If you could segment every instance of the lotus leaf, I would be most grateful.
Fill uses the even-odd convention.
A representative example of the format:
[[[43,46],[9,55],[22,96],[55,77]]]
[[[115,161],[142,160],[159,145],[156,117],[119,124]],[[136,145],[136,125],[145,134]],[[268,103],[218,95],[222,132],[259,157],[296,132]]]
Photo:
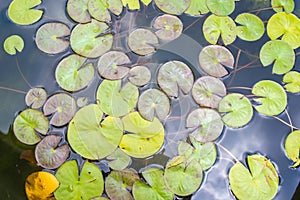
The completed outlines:
[[[205,72],[211,76],[218,77],[222,77],[228,74],[228,71],[223,67],[225,66],[231,68],[233,68],[234,62],[234,58],[231,52],[225,47],[218,45],[210,45],[203,48],[199,55],[199,60],[200,66],[204,71]]]
[[[295,54],[293,50],[290,45],[283,41],[279,40],[274,40],[268,42],[263,45],[260,51],[260,59],[263,65],[263,66],[267,66],[273,63],[274,62],[273,68],[272,72],[275,74],[284,74],[288,72],[293,68],[295,61]]]
[[[94,68],[92,63],[86,64],[84,64],[86,60],[86,58],[79,56],[75,54],[72,54],[68,56],[61,60],[57,67],[55,72],[55,76],[56,80],[60,87],[61,87],[65,90],[70,91],[78,91],[86,87],[91,82],[94,77]]]
[[[299,156],[300,150],[300,130],[296,130],[296,131],[291,132],[287,137],[285,141],[285,143],[284,147],[287,155],[291,160],[295,162],[295,163],[292,167],[294,168],[299,166],[300,164],[300,160]]]
[[[191,0],[190,5],[184,13],[194,16],[199,16],[203,14],[205,14],[209,12],[209,8],[208,10],[206,3],[206,0]]]
[[[282,12],[283,10],[287,13],[289,13],[293,12],[295,5],[294,0],[271,0],[271,4],[275,12]]]
[[[145,158],[152,155],[158,151],[162,147],[164,140],[164,127],[157,118],[154,118],[152,122],[149,121],[142,118],[138,112],[133,112],[122,118],[124,129],[127,134],[123,135],[122,139],[119,146],[126,153],[130,156],[137,158]]]
[[[128,78],[131,83],[137,86],[143,86],[147,84],[151,79],[151,73],[149,69],[145,66],[136,66],[132,68],[131,68],[129,72],[129,78]]]
[[[109,10],[116,15],[120,15],[122,11],[123,7],[121,0],[89,0],[88,5],[88,10],[92,17],[98,20],[99,21],[107,22],[111,21],[111,17],[109,11]]]
[[[88,4],[89,0],[68,0],[67,3],[67,11],[69,16],[75,21],[81,23],[86,23],[91,21],[91,17],[88,10]]]
[[[47,98],[47,94],[45,90],[42,88],[31,88],[27,93],[25,97],[25,101],[27,106],[30,106],[35,109],[42,107],[44,103],[45,103]]]
[[[219,106],[219,112],[224,114],[222,117],[223,122],[228,126],[234,128],[238,128],[244,126],[249,123],[252,118],[253,114],[253,110],[252,105],[248,98],[241,94],[237,93],[231,93],[226,96],[220,101]]]
[[[107,159],[111,160],[108,164],[110,168],[112,168],[114,170],[122,170],[126,168],[131,162],[131,158],[121,150],[118,147],[112,154],[107,157]]]
[[[193,128],[192,136],[198,141],[203,142],[203,143],[212,141],[218,138],[222,132],[223,128],[223,123],[221,117],[218,112],[212,109],[206,108],[200,108],[193,110],[188,116],[186,120],[186,127],[191,128]]]
[[[271,116],[281,114],[279,113],[283,112],[287,105],[287,95],[282,86],[275,82],[270,80],[263,80],[256,83],[253,88],[252,91],[253,94],[259,96],[253,100],[261,104],[255,107],[256,110],[261,113],[265,115]]]
[[[217,0],[206,0],[206,4],[209,10],[210,11],[214,14],[220,16],[225,16],[229,15],[234,11],[235,7],[235,0],[221,0],[223,1]]]
[[[288,83],[285,86],[285,87],[287,91],[292,93],[296,93],[300,92],[300,73],[295,71],[291,71],[284,75],[283,80],[283,82]]]
[[[104,186],[103,176],[101,171],[98,166],[92,163],[86,162],[84,163],[79,176],[78,174],[78,166],[75,160],[71,160],[64,163],[57,171],[55,175],[58,180],[60,184],[59,188],[54,192],[54,195],[57,200],[72,200],[74,199],[89,200],[94,197],[101,196],[103,192]]]
[[[109,155],[115,151],[121,140],[123,134],[122,123],[120,119],[109,116],[103,119],[103,114],[98,105],[94,104],[89,104],[89,105],[82,107],[75,115],[69,124],[67,136],[69,143],[74,151],[86,158],[95,160],[103,158]]]
[[[154,0],[155,3],[158,8],[164,12],[168,14],[179,15],[181,14],[189,7],[190,3],[191,0],[182,0],[172,1],[158,0]]]
[[[22,51],[24,47],[24,42],[23,38],[18,35],[13,35],[9,36],[9,37],[5,39],[3,47],[4,47],[5,52],[11,55],[14,55],[18,52],[16,51],[21,52],[22,52]]]
[[[71,48],[78,54],[85,57],[92,58],[96,58],[102,55],[111,49],[113,41],[113,35],[107,32],[109,28],[109,27],[106,23],[102,22],[98,22],[97,20],[92,20],[91,22],[84,24],[78,24],[73,30],[71,34],[70,41]]]
[[[153,26],[155,29],[159,29],[155,32],[156,36],[162,40],[166,40],[168,41],[173,40],[177,38],[181,35],[183,29],[183,25],[181,21],[178,17],[172,15],[166,14],[163,15],[158,17],[157,17],[154,22]]]
[[[250,199],[271,200],[276,194],[278,189],[279,179],[277,172],[274,166],[271,161],[260,155],[257,154],[253,155],[247,156],[247,162],[249,167],[249,171],[242,163],[238,162],[230,169],[229,174],[229,181],[231,189],[237,199],[246,200]]]
[[[158,72],[157,79],[159,85],[164,92],[169,96],[174,97],[178,97],[179,88],[184,94],[185,94],[189,93],[192,88],[194,80],[194,77],[192,72],[190,68],[184,63],[180,61],[177,61],[173,60],[175,61],[170,61],[166,63],[161,66]]]
[[[129,6],[127,7],[131,10],[135,10],[140,9],[140,4],[139,0],[121,0],[124,7],[126,7],[127,4]],[[148,6],[151,2],[153,0],[141,0],[141,3],[142,1],[144,5]]]
[[[42,112],[38,110],[28,108],[20,113],[15,119],[13,125],[13,130],[15,135],[17,139],[23,143],[30,145],[36,144],[37,143],[41,140],[39,134],[46,135],[49,128],[49,123],[48,119],[44,116]]]

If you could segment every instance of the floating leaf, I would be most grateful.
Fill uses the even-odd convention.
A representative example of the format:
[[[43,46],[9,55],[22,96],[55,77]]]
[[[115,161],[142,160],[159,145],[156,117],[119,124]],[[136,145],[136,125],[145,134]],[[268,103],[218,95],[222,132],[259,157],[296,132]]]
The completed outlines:
[[[138,105],[138,109],[140,114],[146,119],[152,122],[155,116],[162,120],[166,119],[166,118],[170,111],[170,101],[166,94],[157,89],[149,89],[144,92],[143,92],[139,98]]]
[[[283,10],[287,13],[289,13],[293,12],[295,6],[294,1],[295,0],[271,0],[271,4],[273,9],[274,9],[275,12],[282,12]]]
[[[97,165],[87,162],[84,163],[79,176],[78,174],[78,168],[76,160],[72,160],[64,163],[57,171],[55,175],[58,180],[59,180],[60,184],[59,188],[54,192],[55,197],[57,200],[74,199],[89,200],[94,197],[101,196],[103,192],[104,186],[103,176],[101,171]]]
[[[275,82],[270,80],[263,80],[258,82],[253,86],[252,93],[257,96],[259,97],[253,100],[261,104],[257,106],[254,106],[256,110],[262,114],[270,116],[277,115],[284,111],[284,110],[287,105],[287,95],[282,86]]]
[[[248,98],[241,94],[237,93],[231,93],[226,96],[220,101],[219,106],[219,112],[224,114],[222,117],[223,122],[228,126],[230,127],[237,128],[241,127],[249,123],[249,122],[252,118],[253,114],[253,110],[252,105]]]
[[[76,102],[76,103],[78,107],[82,107],[86,105],[87,105],[88,101],[88,98],[86,97],[79,97]]]
[[[153,53],[155,51],[155,47],[154,46],[158,45],[158,39],[156,35],[151,31],[147,29],[142,28],[138,28],[130,33],[128,39],[128,45],[132,52],[133,51],[135,53],[143,56],[149,54]]]
[[[160,169],[152,167],[147,169],[142,172],[142,174],[144,178],[147,182],[148,184],[145,183],[140,180],[138,180],[134,183],[133,188],[133,195],[135,199],[136,200],[144,200],[146,196],[147,198],[148,199],[155,199],[160,200],[158,199],[165,200],[173,200],[174,198],[174,194],[169,190],[165,184],[163,176],[164,171]]]
[[[260,155],[255,155],[247,156],[247,160],[249,168],[249,171],[242,163],[238,162],[230,169],[229,176],[229,181],[231,189],[237,199],[258,199],[271,200],[276,194],[278,189],[279,179],[277,172],[275,168],[271,162],[266,158]]]
[[[235,0],[225,0],[219,1],[221,0],[206,0],[206,4],[209,10],[214,14],[220,16],[225,16],[229,15],[234,11],[235,7]]]
[[[96,58],[102,55],[111,49],[113,41],[113,37],[111,33],[107,33],[109,27],[106,23],[102,22],[98,22],[97,20],[93,20],[89,23],[83,24],[78,24],[73,30],[71,34],[70,40],[70,44],[73,51],[82,56],[90,58]]]
[[[44,115],[49,116],[47,115],[52,115],[52,117],[49,123],[55,126],[62,126],[66,124],[71,120],[74,115],[76,111],[76,104],[75,100],[71,95],[64,93],[57,93],[50,97],[49,98],[44,105],[43,110],[44,111]]]
[[[122,139],[119,146],[124,152],[133,157],[138,158],[145,158],[154,154],[160,149],[163,144],[164,140],[164,127],[157,118],[154,118],[152,122],[146,120],[142,118],[138,112],[133,112],[122,118],[124,129],[127,134],[123,135]]]
[[[172,15],[164,14],[164,15],[157,17],[154,22],[153,27],[156,29],[160,29],[155,32],[156,36],[162,40],[168,40],[166,41],[174,40],[180,36],[182,32],[183,28],[183,25],[181,21],[178,17]]]
[[[158,8],[164,12],[169,14],[178,15],[182,14],[189,6],[190,4],[190,0],[180,0],[172,1],[158,0],[154,0],[155,3]]]
[[[23,50],[24,46],[24,42],[23,38],[18,35],[12,35],[7,38],[6,38],[4,42],[4,46],[3,46],[6,53],[11,54],[9,55],[14,55],[18,52],[16,51],[21,52]]]
[[[191,0],[190,3],[189,7],[188,8],[184,13],[194,16],[199,16],[203,14],[205,14],[209,12],[209,8],[208,10],[206,3],[206,0]]]
[[[219,113],[212,109],[206,108],[200,108],[193,110],[188,116],[186,122],[186,127],[191,128],[193,128],[193,132],[191,133],[195,138],[196,140],[204,143],[207,142],[212,141],[218,138],[222,132],[223,128],[223,123],[219,114]]]
[[[287,155],[291,160],[295,162],[295,163],[292,167],[294,168],[299,166],[300,164],[300,160],[299,156],[300,150],[300,130],[296,130],[296,131],[291,132],[287,137],[285,141],[285,143],[284,147]]]
[[[199,55],[199,59],[200,67],[208,74],[215,77],[222,77],[228,74],[228,71],[223,67],[225,66],[231,68],[233,68],[234,62],[234,58],[231,52],[225,47],[218,45],[210,45],[203,48]]]
[[[173,60],[175,61],[170,61],[166,63],[161,66],[158,72],[157,79],[159,85],[165,93],[169,96],[174,97],[178,97],[178,95],[179,89],[185,94],[189,93],[192,88],[194,80],[194,77],[192,72],[190,68],[184,63],[180,61],[177,61]]]
[[[59,187],[59,183],[55,176],[48,172],[40,171],[38,172],[34,172],[29,175],[26,180],[25,187],[25,189],[28,200],[51,200],[53,195],[53,192]]]
[[[221,37],[224,44],[227,45],[232,43],[235,41],[237,32],[236,29],[236,25],[234,21],[230,17],[226,16],[217,16],[213,14],[212,14],[205,20],[203,26],[203,30],[204,36],[207,41],[212,44],[216,44],[219,38],[220,37]]]
[[[136,66],[132,68],[131,68],[129,72],[129,78],[128,78],[131,83],[137,86],[143,86],[147,84],[151,79],[151,73],[149,69],[147,67],[143,66]]]
[[[120,15],[122,11],[123,7],[121,0],[89,0],[88,5],[88,10],[92,17],[98,20],[98,21],[109,22],[111,21],[111,17],[109,11],[109,10],[116,15]]]
[[[68,0],[67,3],[67,11],[69,16],[75,21],[81,23],[86,23],[91,21],[91,17],[88,10],[88,4],[89,0]]]
[[[128,4],[128,8],[131,10],[135,10],[140,9],[140,4],[139,0],[121,0],[123,4],[123,5],[125,8]],[[152,0],[142,0],[140,1],[144,3],[144,5],[148,6],[150,4]]]
[[[300,92],[300,73],[295,71],[291,71],[284,75],[283,80],[283,82],[288,83],[285,86],[285,87],[287,91],[292,93],[296,93]]]
[[[216,78],[209,76],[203,76],[196,80],[193,86],[192,91],[192,95],[197,104],[201,106],[213,108],[217,108],[221,99],[226,95],[226,88],[223,82],[220,80]]]
[[[38,164],[38,165],[44,167],[42,168],[53,169],[58,168],[59,166],[63,164],[68,157],[70,152],[70,147],[66,144],[59,146],[58,145],[62,138],[61,136],[55,135],[48,135],[40,141],[37,145],[35,149],[35,157]]]
[[[55,76],[56,80],[59,85],[59,86],[68,91],[78,91],[84,88],[91,82],[94,77],[94,68],[92,63],[86,64],[84,65],[86,58],[79,56],[75,54],[73,54],[61,60],[57,67],[55,72]]]
[[[124,52],[118,51],[109,51],[101,56],[98,62],[98,71],[100,75],[106,79],[115,80],[121,79],[126,76],[130,69],[123,65],[129,65],[131,62],[129,58]]]
[[[15,119],[13,125],[13,130],[15,135],[17,139],[23,143],[30,145],[36,144],[37,143],[41,140],[40,137],[38,133],[45,135],[46,135],[49,128],[49,123],[48,119],[44,116],[42,112],[38,110],[28,108],[20,113]]]
[[[68,131],[67,135],[69,143],[74,151],[86,158],[95,160],[103,158],[109,155],[115,151],[121,140],[123,133],[121,119],[108,116],[103,120],[103,114],[98,105],[94,104],[90,104],[81,108],[75,115],[69,124]]]
[[[104,80],[99,86],[97,92],[97,99],[100,103],[100,107],[103,112],[109,115],[117,117],[125,115],[131,111],[136,105],[138,99],[139,93],[138,88],[130,83],[126,83],[121,89],[121,80],[112,81],[108,80]]]
[[[11,20],[15,23],[21,25],[28,25],[32,24],[36,22],[42,17],[43,13],[43,11],[34,9],[33,8],[41,4],[43,2],[40,0],[29,0],[31,1],[25,0],[13,0],[10,4],[8,8],[8,15]]]
[[[114,170],[122,170],[126,168],[131,162],[131,158],[121,150],[118,147],[112,154],[107,157],[108,160],[111,160],[108,164],[110,168],[112,168]]]
[[[31,107],[36,109],[42,107],[45,102],[47,98],[47,94],[45,90],[42,88],[31,88],[27,93],[25,97],[25,101],[27,106],[31,106]]]

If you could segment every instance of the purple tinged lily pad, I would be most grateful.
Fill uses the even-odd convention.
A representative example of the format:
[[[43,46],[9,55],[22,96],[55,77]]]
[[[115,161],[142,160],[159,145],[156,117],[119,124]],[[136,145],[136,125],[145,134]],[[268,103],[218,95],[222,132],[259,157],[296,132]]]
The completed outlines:
[[[137,86],[143,86],[147,84],[151,79],[151,73],[149,69],[145,66],[136,66],[132,68],[131,68],[129,72],[129,76],[130,75],[128,79],[131,83]]]
[[[31,106],[33,108],[37,108],[35,109],[42,107],[45,102],[47,98],[47,94],[45,90],[42,88],[31,88],[27,93],[25,97],[25,101],[27,106]]]
[[[153,27],[156,29],[160,29],[155,32],[155,33],[160,39],[169,41],[178,38],[181,34],[183,29],[183,25],[181,21],[178,17],[172,15],[164,14],[164,15],[157,17],[154,22]]]
[[[44,168],[49,169],[53,169],[57,168],[64,163],[67,158],[68,158],[70,151],[70,147],[66,144],[59,146],[58,145],[62,138],[61,136],[55,135],[48,135],[42,140],[38,143],[35,149],[35,157],[39,166],[41,166]]]
[[[75,21],[81,23],[86,23],[91,21],[91,17],[88,10],[88,4],[89,0],[68,0],[67,5],[67,11],[70,17]]]

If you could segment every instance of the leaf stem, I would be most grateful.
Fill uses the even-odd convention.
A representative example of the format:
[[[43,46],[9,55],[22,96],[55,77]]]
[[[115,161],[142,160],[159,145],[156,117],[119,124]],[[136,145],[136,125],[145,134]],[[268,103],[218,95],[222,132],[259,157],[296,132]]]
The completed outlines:
[[[190,24],[182,31],[183,33],[190,28],[200,20],[204,15],[199,17]]]
[[[252,88],[248,87],[235,86],[233,87],[229,87],[227,88],[228,90],[233,89],[237,89],[248,90],[252,91]]]
[[[16,57],[15,61],[16,59],[16,63],[18,71],[20,74],[22,78],[31,89],[32,87],[32,86],[25,77],[22,71],[21,70],[20,65],[19,67],[19,63],[17,57]]]
[[[239,162],[239,161],[229,150],[219,143],[215,142],[213,143],[215,144],[221,148],[222,149],[236,161],[234,162]]]
[[[21,90],[9,88],[8,87],[0,86],[0,89],[14,92],[22,94],[27,94],[27,92]]]
[[[236,49],[240,50],[244,53],[249,56],[254,57],[258,59],[259,59],[259,56],[249,53],[249,52],[239,48],[239,47],[236,46],[232,44],[229,46],[231,46]]]
[[[238,64],[241,52],[241,49],[239,49],[237,54],[236,61],[235,63],[233,72],[234,72],[232,77],[229,83],[228,84],[229,87],[232,83],[235,77],[235,74],[237,73],[235,73],[238,67]]]
[[[288,126],[292,129],[298,129],[296,130],[300,129],[296,127],[291,124],[290,124],[287,122],[276,116],[270,116],[277,120]]]
[[[291,118],[286,108],[285,111],[286,114],[290,125],[293,125],[292,122]],[[293,129],[291,126],[291,131],[292,133]]]

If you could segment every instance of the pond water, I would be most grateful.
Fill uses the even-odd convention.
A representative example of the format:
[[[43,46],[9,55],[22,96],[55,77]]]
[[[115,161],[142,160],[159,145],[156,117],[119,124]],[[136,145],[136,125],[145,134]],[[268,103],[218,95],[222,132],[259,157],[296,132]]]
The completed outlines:
[[[54,72],[57,64],[62,57],[69,54],[70,49],[66,52],[53,56],[48,55],[38,50],[34,42],[34,36],[38,27],[49,21],[60,21],[72,27],[76,25],[66,16],[65,10],[66,0],[44,1],[41,6],[45,11],[44,16],[39,22],[29,26],[19,26],[9,21],[5,13],[11,0],[2,0],[0,6],[0,45],[9,36],[13,34],[21,35],[25,42],[25,49],[16,56],[8,56],[1,47],[0,52],[0,86],[12,88],[24,91],[28,91],[30,87],[23,79],[17,69],[16,58],[25,77],[31,85],[44,87],[49,95],[60,90],[54,78]],[[285,155],[283,145],[285,139],[290,131],[289,127],[270,117],[266,117],[255,112],[252,120],[247,126],[237,129],[225,128],[218,142],[228,149],[236,158],[244,163],[246,156],[250,154],[258,153],[266,156],[274,162],[280,176],[280,188],[275,198],[277,200],[286,200],[292,198],[300,179],[300,170],[288,168],[292,163]],[[40,169],[25,160],[19,158],[24,149],[34,149],[30,147],[24,147],[17,142],[9,128],[18,112],[22,111],[26,106],[24,102],[24,95],[10,91],[0,90],[0,131],[4,134],[0,135],[1,162],[0,199],[24,199],[24,182],[27,175]],[[201,28],[205,18],[202,18],[187,30],[179,39],[159,47],[158,51],[150,58],[154,66],[173,59],[181,60],[188,64],[193,70],[195,77],[200,77],[203,73],[199,68],[198,55],[203,45],[207,45],[202,33]],[[200,188],[193,196],[183,198],[196,200],[201,199],[210,199],[221,200],[234,198],[228,186],[228,170],[233,166],[232,157],[218,147],[218,159],[211,169],[205,172],[205,177]],[[238,71],[235,75],[224,79],[224,83],[228,86],[242,86],[251,87],[257,82],[264,79],[274,80],[280,83],[282,76],[273,75],[270,67],[258,66]],[[187,95],[178,100],[174,100],[171,115],[177,119],[165,123],[168,138],[175,141],[184,138],[184,135],[176,133],[184,130],[185,117],[188,109],[196,108],[196,104],[192,102],[191,96]],[[138,15],[132,12],[123,13],[122,30],[126,25],[132,29],[137,25],[142,26],[149,26],[152,18],[160,13],[150,5],[146,10],[141,11]],[[288,105],[287,109],[293,121],[293,126],[300,127],[300,95],[288,94]],[[165,164],[168,158],[164,154],[173,154],[171,146],[146,161],[134,159],[132,166],[138,170],[148,164],[154,163],[159,164]],[[262,44],[238,41],[233,44],[253,54],[257,54],[261,46],[268,39],[266,33],[261,40]],[[75,97],[88,96],[89,102],[93,102],[94,95],[100,80],[97,76],[88,89],[74,94]],[[247,0],[239,5],[235,12],[248,11],[253,5]],[[185,27],[194,22],[196,18],[184,15],[180,17]],[[242,55],[239,66],[251,62],[249,57]],[[294,70],[300,71],[300,60],[298,55]],[[273,11],[264,11],[260,17],[265,18],[271,15]],[[233,46],[229,46],[236,58],[237,50]],[[283,113],[279,116],[287,122],[287,116]],[[80,157],[72,154],[72,158],[81,159]],[[300,5],[296,2],[296,14]],[[132,60],[136,60],[137,56],[131,55]],[[156,67],[151,71],[154,75]],[[146,13],[148,19],[143,18]],[[132,20],[136,20],[132,23],[128,23]]]

